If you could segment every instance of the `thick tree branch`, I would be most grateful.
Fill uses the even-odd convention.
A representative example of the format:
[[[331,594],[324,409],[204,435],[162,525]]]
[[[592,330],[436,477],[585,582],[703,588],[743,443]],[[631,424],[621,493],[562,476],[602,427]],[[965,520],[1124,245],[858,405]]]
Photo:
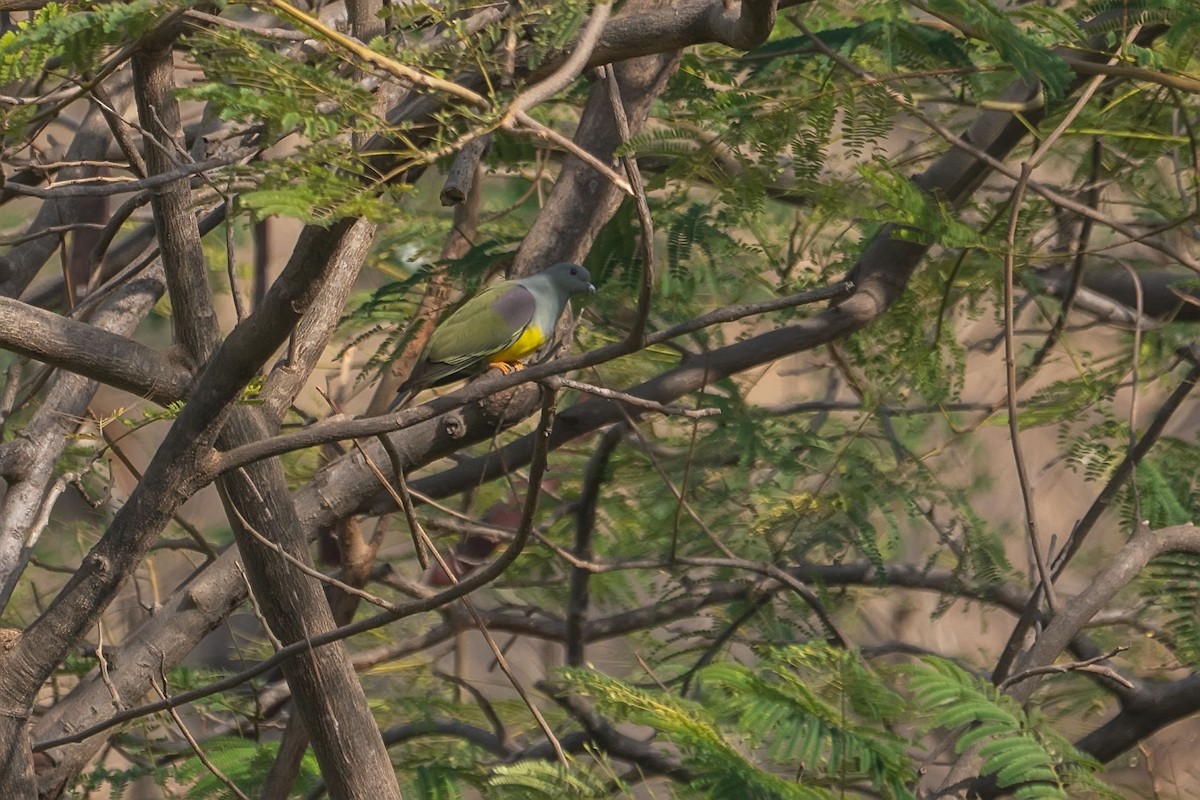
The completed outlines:
[[[547,202],[524,239],[511,271],[517,275],[527,275],[553,263],[565,261],[581,262],[601,229],[613,217],[624,196],[621,190],[574,156],[567,156]],[[620,63],[616,68],[625,113],[632,131],[639,132],[647,117],[652,103],[661,93],[678,64],[678,53],[668,52]],[[613,155],[623,141],[609,102],[607,86],[600,82],[592,87],[582,113],[575,139],[577,145],[605,163],[612,163]],[[626,6],[627,14],[647,5],[646,0]]]
[[[246,598],[246,584],[238,551],[234,548],[227,550],[148,618],[123,644],[122,657],[125,668],[114,673],[113,678],[122,696],[139,697],[148,692],[157,664],[176,665],[202,638],[222,623],[228,614]],[[362,219],[353,224],[331,258],[331,277],[323,283],[313,307],[297,327],[290,361],[281,362],[265,381],[261,395],[268,430],[278,430],[278,408],[286,408],[315,365],[337,321],[345,296],[350,290],[373,236],[374,226]],[[53,713],[38,721],[34,736],[41,740],[83,728],[105,718],[103,700],[108,690],[95,674],[53,707]],[[42,795],[53,795],[82,768],[108,737],[98,735],[53,752],[56,768],[39,778]],[[228,448],[246,442],[223,430],[220,445]]]
[[[311,567],[309,543],[291,502],[281,462],[272,458],[222,478],[218,485],[230,515],[248,577],[263,614],[281,644],[303,643],[336,627],[320,582],[294,568],[288,559],[261,544],[247,531],[251,526],[292,556]],[[396,777],[363,691],[340,640],[327,647],[303,649],[281,666],[297,701],[296,705],[333,797],[401,798]],[[253,408],[235,407],[220,438],[231,443],[250,441],[269,432]]]
[[[1116,594],[1127,586],[1155,556],[1170,552],[1200,553],[1200,529],[1190,524],[1154,530],[1140,525],[1133,536],[1080,593],[1054,617],[1029,650],[1017,663],[1016,673],[1051,664],[1070,641]],[[1009,694],[1024,703],[1042,682],[1026,681],[1013,687]]]
[[[400,604],[392,610],[309,637],[302,641],[281,647],[272,657],[217,683],[180,693],[156,703],[123,711],[106,720],[49,741],[40,742],[34,749],[39,752],[86,739],[122,723],[157,711],[179,706],[224,690],[236,687],[252,678],[270,671],[288,659],[363,632],[378,628],[405,617],[441,608],[495,580],[513,563],[523,550],[532,532],[532,510],[538,500],[541,482],[545,475],[548,450],[548,435],[555,412],[552,395],[546,394],[538,427],[542,442],[530,467],[530,487],[536,487],[527,493],[521,524],[507,548],[497,558],[441,592]],[[7,699],[2,692],[6,687],[0,682],[0,704]],[[0,738],[0,747],[6,743]]]
[[[184,397],[193,377],[190,371],[155,349],[97,326],[38,309],[16,300],[0,298],[0,348],[49,364],[164,405]]]
[[[692,45],[713,42],[727,45],[738,50],[750,50],[764,43],[774,25],[776,6],[783,7],[800,4],[793,2],[776,3],[771,0],[687,0],[663,6],[642,5],[635,13],[630,9],[608,22],[588,66],[594,67],[642,56],[682,49]]]
[[[1200,676],[1192,675],[1174,682],[1149,684],[1140,689],[1133,700],[1124,704],[1119,712],[1106,722],[1076,742],[1076,747],[1103,763],[1109,762],[1135,746],[1154,732],[1200,711]]]

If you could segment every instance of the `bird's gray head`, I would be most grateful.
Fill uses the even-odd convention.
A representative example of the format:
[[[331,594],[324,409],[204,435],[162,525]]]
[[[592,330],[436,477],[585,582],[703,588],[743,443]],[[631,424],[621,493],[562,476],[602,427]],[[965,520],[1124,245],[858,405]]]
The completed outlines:
[[[592,284],[590,275],[587,269],[580,265],[572,263],[560,263],[546,269],[540,274],[550,281],[557,290],[569,296],[581,292],[595,293],[597,288]]]

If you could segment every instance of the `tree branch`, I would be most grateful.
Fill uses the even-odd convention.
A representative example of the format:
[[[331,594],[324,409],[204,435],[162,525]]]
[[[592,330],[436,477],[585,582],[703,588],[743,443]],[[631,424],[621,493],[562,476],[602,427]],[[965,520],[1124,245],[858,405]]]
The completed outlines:
[[[181,364],[173,361],[157,350],[93,324],[84,323],[30,306],[19,301],[0,297],[0,348],[52,365],[164,405],[184,397],[194,375]]]
[[[204,365],[221,339],[196,218],[192,211],[192,196],[189,178],[179,177],[163,186],[150,197],[157,233],[157,239],[163,261],[171,304],[175,340],[194,365]],[[146,133],[143,138],[148,176],[162,176],[177,166],[177,156],[186,152],[179,106],[175,96],[173,32],[168,31],[148,43],[133,56],[134,87],[141,124]]]

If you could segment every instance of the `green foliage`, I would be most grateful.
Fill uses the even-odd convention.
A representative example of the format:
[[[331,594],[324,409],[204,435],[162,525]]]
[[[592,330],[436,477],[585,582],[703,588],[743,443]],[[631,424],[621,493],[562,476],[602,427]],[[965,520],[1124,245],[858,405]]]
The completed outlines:
[[[533,33],[531,39],[530,64],[535,68],[541,65],[548,55],[560,52],[575,39],[590,10],[591,3],[586,0],[569,0],[550,6],[534,6],[530,15],[524,22],[532,27]]]
[[[703,669],[699,684],[706,706],[715,707],[721,720],[733,719],[738,734],[754,746],[763,746],[773,764],[799,764],[804,771],[801,781],[834,782],[843,786],[863,782],[886,798],[916,798],[910,788],[917,774],[907,755],[905,739],[887,732],[891,725],[905,718],[906,703],[892,690],[854,654],[813,644],[769,653],[753,669],[728,662]]]
[[[1200,555],[1179,552],[1161,555],[1152,561],[1139,587],[1141,596],[1151,599],[1164,616],[1164,628],[1171,635],[1174,654],[1194,671],[1200,670]]]
[[[712,266],[718,255],[727,257],[738,250],[738,245],[729,234],[726,228],[713,223],[704,205],[694,202],[679,214],[668,220],[666,232],[667,240],[666,255],[667,281],[683,273],[685,263],[691,260],[695,249],[700,250]]]
[[[1056,102],[1064,96],[1073,76],[1072,70],[1049,47],[1051,41],[1048,36],[1040,36],[1017,27],[1003,10],[983,0],[931,0],[929,7],[937,14],[953,18],[995,49],[1000,59],[1014,68],[1028,83],[1040,82],[1050,103]],[[1046,15],[1039,15],[1038,19],[1044,19]]]
[[[1095,766],[1093,762],[1081,756],[1062,739],[1044,735],[1038,720],[1027,715],[1012,698],[999,692],[988,682],[945,660],[928,657],[910,668],[909,682],[915,706],[927,714],[926,729],[943,728],[954,738],[954,750],[960,754],[974,747],[983,761],[982,774],[995,776],[998,787],[1012,790],[1013,796],[1023,800],[1067,798],[1070,779]]]
[[[569,769],[557,763],[527,760],[494,768],[486,783],[488,796],[516,800],[558,800],[565,797],[587,800],[613,797],[614,791],[606,776],[600,775],[577,761],[572,761]]]
[[[1196,32],[1192,21],[1196,19],[1197,11],[1196,4],[1188,0],[1140,0],[1134,4],[1121,0],[1091,0],[1083,6],[1083,16],[1089,20],[1089,29],[1094,33],[1107,33],[1113,36],[1112,42],[1120,41],[1115,37],[1122,35],[1134,26],[1181,23],[1176,31],[1174,24],[1168,34],[1168,42],[1175,45],[1180,38],[1195,37]]]
[[[57,3],[50,3],[36,11],[31,19],[18,23],[15,29],[6,31],[0,38],[0,81],[6,82],[34,76],[42,69],[46,60],[58,51],[60,44],[50,32],[61,33],[59,23],[68,18],[65,9]]]
[[[862,218],[893,224],[899,228],[893,235],[905,240],[926,243],[939,243],[947,247],[972,248],[982,244],[981,238],[973,227],[963,222],[956,213],[925,195],[909,180],[884,163],[872,162],[861,165],[858,169],[876,204],[862,212]]]
[[[223,775],[247,794],[252,796],[260,793],[278,753],[279,742],[260,743],[236,737],[221,737],[207,740],[204,744],[205,758]],[[175,768],[174,779],[190,787],[183,796],[187,800],[206,800],[230,796],[227,785],[205,765],[198,755],[194,755]],[[292,790],[301,797],[320,786],[320,772],[315,758],[310,749],[303,757],[297,777]]]
[[[973,93],[977,85],[974,80],[975,66],[970,52],[954,34],[918,24],[908,17],[887,15],[872,19],[866,19],[853,26],[831,27],[812,32],[812,36],[793,36],[776,38],[744,56],[755,71],[764,70],[776,60],[801,55],[810,58],[822,52],[813,43],[813,38],[843,56],[854,56],[861,49],[870,51],[869,58],[878,60],[885,71],[959,68],[962,72],[953,87],[959,90]]]
[[[572,690],[590,695],[604,712],[617,719],[651,726],[678,746],[685,753],[685,764],[694,774],[692,785],[702,796],[716,798],[732,796],[757,799],[790,798],[814,800],[831,796],[826,790],[809,786],[806,780],[797,782],[761,769],[745,756],[735,744],[737,738],[725,735],[713,713],[704,706],[661,693],[643,690],[604,675],[574,670],[564,673],[563,678]]]
[[[210,108],[223,119],[244,122],[262,122],[274,127],[273,136],[295,132],[314,141],[352,130],[370,130],[374,123],[371,113],[372,95],[353,81],[339,77],[336,59],[330,57],[299,61],[275,51],[250,34],[222,29],[215,29],[188,37],[189,55],[210,79],[185,88],[180,93],[185,97],[211,103]]]
[[[702,668],[697,678],[698,703],[638,687],[595,672],[570,669],[561,676],[571,690],[591,696],[598,709],[615,719],[652,727],[684,753],[684,764],[695,776],[692,787],[705,796],[830,798],[863,785],[885,798],[916,798],[917,766],[910,757],[911,739],[891,731],[916,724],[927,734],[938,728],[953,736],[956,753],[976,746],[984,762],[984,772],[1020,798],[1066,798],[1069,787],[1080,786],[1101,794],[1109,791],[1089,774],[1097,767],[1060,738],[1044,732],[1009,698],[950,662],[930,657],[902,669],[873,670],[855,653],[815,644],[762,651],[752,667],[728,661]],[[550,796],[563,783],[561,770],[553,766],[520,765],[526,784],[537,788],[535,797]],[[911,691],[911,698],[898,691],[897,684]]]
[[[1135,482],[1125,488],[1120,501],[1124,519],[1131,527],[1134,522],[1145,522],[1154,528],[1186,524],[1200,519],[1200,479],[1194,467],[1197,462],[1197,445],[1180,438],[1164,437],[1137,465]]]
[[[1026,407],[1020,410],[1019,421],[1023,430],[1051,423],[1078,420],[1084,414],[1098,408],[1102,409],[1113,399],[1120,376],[1120,364],[1113,370],[1089,370],[1074,377],[1057,380],[1034,393]],[[1088,447],[1083,440],[1112,442],[1111,438],[1122,433],[1111,420],[1106,419],[1080,438],[1081,448],[1072,458],[1082,465]],[[998,419],[997,423],[1006,423],[1006,419]]]
[[[15,29],[6,31],[0,38],[0,83],[39,77],[51,57],[61,59],[63,66],[72,71],[93,68],[108,48],[130,43],[148,30],[158,21],[178,8],[182,4],[152,0],[132,0],[132,2],[69,4],[49,3],[35,11],[31,19],[17,23]]]
[[[1194,487],[1190,486],[1189,476],[1174,476],[1160,468],[1156,459],[1142,461],[1137,465],[1135,482],[1125,488],[1121,498],[1122,519],[1130,529],[1137,522],[1147,523],[1154,528],[1183,524],[1192,521],[1196,515]]]
[[[188,37],[189,54],[210,80],[180,90],[184,97],[202,101],[223,119],[263,127],[265,136],[276,138],[294,134],[304,137],[292,156],[228,170],[229,180],[254,183],[254,187],[239,193],[240,206],[260,217],[275,215],[297,218],[305,222],[327,223],[348,215],[386,216],[395,197],[388,193],[381,197],[367,158],[346,146],[349,134],[372,135],[385,125],[372,114],[372,96],[355,82],[338,76],[338,60],[331,57],[300,61],[277,51],[251,34],[214,28]]]
[[[111,769],[103,766],[99,766],[80,774],[77,781],[70,788],[71,796],[82,797],[92,797],[93,793],[106,792],[108,797],[123,797],[131,783],[152,774],[158,780],[165,780],[168,770],[140,765],[134,765],[126,769]]]
[[[413,794],[421,800],[457,800],[462,797],[461,784],[457,771],[434,764],[423,764],[416,767],[413,783],[413,788],[405,794]]]

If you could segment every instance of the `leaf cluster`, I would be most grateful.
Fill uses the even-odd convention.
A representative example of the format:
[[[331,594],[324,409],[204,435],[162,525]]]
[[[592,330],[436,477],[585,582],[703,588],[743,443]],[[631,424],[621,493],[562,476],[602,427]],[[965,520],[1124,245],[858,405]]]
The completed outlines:
[[[140,36],[166,15],[178,8],[180,4],[151,0],[134,0],[120,3],[84,3],[67,5],[51,2],[35,10],[30,18],[19,22],[0,36],[0,83],[37,78],[49,67],[76,72],[93,68],[109,48],[126,44]]]
[[[901,668],[874,669],[854,653],[811,644],[763,651],[753,667],[727,662],[704,668],[697,678],[698,703],[585,670],[567,670],[559,677],[571,691],[589,696],[600,710],[617,720],[650,726],[683,753],[685,767],[694,774],[691,786],[698,796],[829,798],[863,786],[885,798],[914,798],[920,756],[913,751],[915,735],[941,729],[958,753],[978,747],[986,773],[1019,798],[1066,798],[1070,786],[1112,796],[1091,774],[1097,766],[1056,736],[1046,734],[1013,701],[951,662],[930,657]]]
[[[940,728],[949,731],[958,754],[974,748],[984,761],[982,772],[995,777],[998,786],[1021,800],[1068,798],[1070,782],[1084,780],[1085,773],[1099,766],[1073,749],[1065,740],[1050,734],[1012,700],[986,681],[971,674],[951,662],[933,658],[927,658],[910,668],[910,685],[915,705],[927,714],[926,728]],[[1085,780],[1088,789],[1102,788],[1097,781]]]

